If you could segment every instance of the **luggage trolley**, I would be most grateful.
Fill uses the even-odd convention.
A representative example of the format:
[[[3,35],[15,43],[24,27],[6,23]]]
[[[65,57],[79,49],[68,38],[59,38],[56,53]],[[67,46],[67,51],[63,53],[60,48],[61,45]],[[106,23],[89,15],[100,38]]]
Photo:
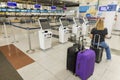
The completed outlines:
[[[52,47],[52,34],[50,25],[47,18],[39,18],[38,21],[41,29],[40,29],[38,33],[39,33],[39,40],[40,48],[44,50]]]

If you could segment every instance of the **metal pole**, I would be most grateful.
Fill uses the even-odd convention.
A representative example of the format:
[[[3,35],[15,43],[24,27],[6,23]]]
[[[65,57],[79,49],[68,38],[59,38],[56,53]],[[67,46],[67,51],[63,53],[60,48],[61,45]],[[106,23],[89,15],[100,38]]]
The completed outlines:
[[[99,4],[100,4],[100,0],[97,0],[96,10],[98,10]]]
[[[4,25],[2,25],[2,31],[1,31],[3,35],[4,33]]]
[[[16,42],[17,43],[18,42],[15,37],[15,34],[10,21],[9,22],[10,26],[11,24],[11,29],[13,36],[13,42],[11,43],[15,43]]]
[[[27,28],[28,40],[29,50],[25,51],[28,53],[34,53],[35,50],[31,48],[31,41],[30,36],[30,32],[29,28]]]
[[[9,37],[7,31],[5,22],[3,22],[4,32],[5,35],[4,38],[8,38]]]

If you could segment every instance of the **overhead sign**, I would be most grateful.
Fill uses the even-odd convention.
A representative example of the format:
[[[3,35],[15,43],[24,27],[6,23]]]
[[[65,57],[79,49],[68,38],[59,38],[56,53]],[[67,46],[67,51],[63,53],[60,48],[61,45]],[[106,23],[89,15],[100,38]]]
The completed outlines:
[[[99,9],[99,11],[107,11],[107,6],[100,6]]]
[[[89,6],[80,6],[79,8],[79,12],[83,13],[87,11],[89,8]]]
[[[111,4],[107,6],[107,11],[116,11],[117,7],[117,4]]]
[[[34,8],[41,8],[41,5],[40,4],[36,4],[35,3]]]
[[[51,6],[51,10],[56,10],[56,6]]]
[[[7,6],[10,7],[17,7],[17,3],[15,2],[9,2],[11,1],[7,2]]]
[[[99,7],[99,11],[116,11],[117,7],[117,5],[115,4],[111,4],[106,6],[101,6]]]

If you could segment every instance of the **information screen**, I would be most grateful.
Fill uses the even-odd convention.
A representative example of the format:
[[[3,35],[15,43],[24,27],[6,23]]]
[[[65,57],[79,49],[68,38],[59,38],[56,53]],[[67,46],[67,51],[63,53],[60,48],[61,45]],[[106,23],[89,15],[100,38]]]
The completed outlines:
[[[49,23],[48,19],[39,19],[39,23],[41,24],[42,29],[51,29],[51,27]]]
[[[107,11],[107,6],[100,6],[99,9],[99,11]]]
[[[108,11],[116,11],[117,5],[113,4],[114,5],[110,4],[112,5],[108,5],[107,10]]]
[[[21,12],[21,10],[19,9],[15,9],[15,12]]]
[[[79,12],[83,13],[87,11],[89,8],[89,6],[80,6],[79,8]]]
[[[21,12],[28,12],[28,10],[26,9],[21,9]]]
[[[13,9],[9,9],[8,7],[7,11],[11,12],[15,12],[17,10]]]
[[[17,3],[15,2],[7,2],[7,6],[12,7],[17,7]]]
[[[51,6],[51,10],[56,10],[56,6]]]
[[[1,11],[6,12],[8,10],[5,8],[1,8]]]
[[[64,26],[68,26],[69,25],[69,21],[65,18],[61,18],[62,25]]]
[[[69,21],[69,25],[75,24],[73,18],[68,18],[67,20]]]
[[[34,8],[41,8],[41,5],[37,4],[36,5],[35,3]]]

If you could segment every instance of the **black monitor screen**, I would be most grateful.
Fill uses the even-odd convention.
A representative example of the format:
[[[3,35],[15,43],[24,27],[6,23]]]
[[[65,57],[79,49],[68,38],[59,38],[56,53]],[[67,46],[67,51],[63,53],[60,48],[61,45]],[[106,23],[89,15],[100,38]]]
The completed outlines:
[[[36,8],[40,8],[42,6],[38,4],[35,4],[34,7]]]
[[[62,21],[63,26],[66,26],[74,24],[74,22],[72,18],[61,18],[61,23]]]
[[[83,24],[84,22],[84,21],[81,17],[79,20],[80,24]]]
[[[69,21],[65,18],[62,18],[61,21],[63,26],[68,26],[69,25]]]
[[[49,23],[48,19],[39,19],[42,29],[51,29],[51,27]]]
[[[56,10],[56,6],[51,6],[51,10]]]
[[[79,18],[75,18],[75,21],[77,25],[81,25],[81,24],[79,20]]]
[[[69,24],[70,25],[75,24],[73,20],[73,18],[68,18]]]
[[[17,7],[17,3],[15,2],[7,2],[7,6],[13,7]]]

